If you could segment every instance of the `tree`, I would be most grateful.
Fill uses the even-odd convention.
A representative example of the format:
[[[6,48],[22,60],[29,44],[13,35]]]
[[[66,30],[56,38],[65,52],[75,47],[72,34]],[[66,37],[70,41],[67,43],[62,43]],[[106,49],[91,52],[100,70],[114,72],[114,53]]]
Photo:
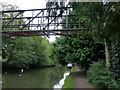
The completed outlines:
[[[11,39],[7,40],[10,42],[7,42],[7,46],[4,53],[3,54],[5,59],[7,59],[7,63],[10,67],[23,68],[29,68],[31,66],[45,66],[54,65],[54,63],[51,58],[52,52],[52,46],[48,41],[43,38],[39,36],[35,36],[37,37],[16,37],[15,39]]]
[[[0,2],[0,6],[2,11],[9,11],[10,9],[10,11],[19,9],[19,7],[18,6],[9,4],[4,2]],[[1,37],[1,41],[0,41],[2,44],[1,48],[2,54],[2,58],[5,59],[5,55],[7,55],[5,53],[7,45],[7,43],[9,40],[8,39],[10,38],[6,37]],[[15,13],[11,13],[9,14],[3,14],[3,16],[0,17],[6,17],[15,16],[17,14]],[[1,25],[5,25],[9,20],[7,20],[3,22],[2,20]],[[1,27],[1,29],[2,29],[2,28]],[[1,14],[1,15],[2,15],[2,14]]]
[[[120,67],[118,64],[120,61],[119,55],[120,56],[119,48],[120,36],[119,38],[120,32],[120,25],[119,27],[120,19],[120,2],[110,2],[105,4],[101,3],[77,3],[73,2],[75,3],[71,3],[71,5],[73,8],[73,13],[80,15],[79,19],[80,18],[81,20],[84,16],[85,23],[86,22],[87,26],[90,26],[92,34],[93,35],[95,40],[104,42],[105,43],[106,59],[106,66],[109,68],[114,68],[113,72],[120,72],[119,66]],[[116,53],[113,53],[114,52]]]
[[[0,2],[1,10],[3,11],[7,11],[18,10],[20,8],[16,5],[9,4],[5,2]]]
[[[62,15],[63,11],[63,7],[65,6],[65,2],[59,2],[61,3],[57,2],[46,2],[46,7],[48,10],[47,11],[49,16],[55,16],[59,13],[61,13]],[[49,8],[57,8],[55,9],[49,9]],[[60,10],[59,12],[59,8],[61,8]]]
[[[3,59],[6,59],[7,60],[6,64],[12,67],[21,68],[28,68],[33,65],[42,66],[46,66],[53,65],[54,63],[51,59],[52,47],[50,43],[45,39],[41,37],[37,36],[39,37],[2,37],[3,44],[2,45],[2,55]],[[3,10],[13,10],[17,9],[17,6],[12,5],[10,4],[2,3],[1,5],[3,8]],[[5,14],[2,16],[7,17],[11,17],[11,13],[9,16],[9,14]],[[19,20],[16,20],[12,23],[18,23],[19,25]],[[3,22],[3,25],[9,22],[9,20],[5,22]],[[12,17],[14,17],[16,13],[12,13]],[[24,21],[21,22],[25,23]],[[19,30],[19,28],[16,29]],[[10,29],[9,27],[8,29]]]
[[[87,69],[92,62],[97,61],[100,59],[104,59],[104,45],[100,43],[95,42],[92,38],[91,36],[76,35],[72,35],[72,36],[63,37],[57,38],[56,42],[54,44],[54,59],[57,59],[59,63],[64,64],[64,65],[68,63],[75,63],[80,64]]]

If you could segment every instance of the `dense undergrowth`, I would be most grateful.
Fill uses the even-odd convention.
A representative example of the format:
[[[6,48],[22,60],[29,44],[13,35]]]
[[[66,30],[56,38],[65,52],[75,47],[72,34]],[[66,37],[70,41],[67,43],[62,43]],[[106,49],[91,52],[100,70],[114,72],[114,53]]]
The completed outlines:
[[[110,70],[106,68],[105,63],[104,61],[98,61],[100,62],[95,62],[92,64],[91,65],[88,71],[87,70],[87,75],[88,79],[92,84],[98,88],[113,88],[114,89],[119,88],[120,90],[119,84],[120,86],[120,82],[119,81],[115,79],[115,74],[114,73],[109,71]]]

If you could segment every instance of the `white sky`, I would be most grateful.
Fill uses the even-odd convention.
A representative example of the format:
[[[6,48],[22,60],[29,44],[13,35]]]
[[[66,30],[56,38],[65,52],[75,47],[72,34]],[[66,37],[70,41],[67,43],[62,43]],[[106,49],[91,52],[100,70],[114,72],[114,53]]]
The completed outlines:
[[[45,8],[45,6],[46,0],[0,0],[0,2],[6,2],[10,4],[13,4],[14,6],[14,4],[20,7],[20,9],[34,9]]]
[[[46,0],[0,0],[0,2],[7,2],[9,4],[15,5],[20,6],[18,7],[22,10],[29,9],[36,9],[45,8],[46,6]],[[50,36],[49,41],[51,42],[55,40],[55,36]]]

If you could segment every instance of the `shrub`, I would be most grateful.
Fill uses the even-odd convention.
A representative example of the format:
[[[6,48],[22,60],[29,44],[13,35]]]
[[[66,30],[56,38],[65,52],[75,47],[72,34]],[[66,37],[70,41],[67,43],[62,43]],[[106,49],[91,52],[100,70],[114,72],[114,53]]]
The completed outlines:
[[[45,39],[41,37],[35,36],[33,37],[16,37],[15,39],[9,38],[3,38],[4,40],[3,39],[4,44],[3,42],[3,47],[6,48],[2,51],[5,53],[2,53],[3,57],[3,59],[7,59],[7,61],[6,66],[8,63],[8,66],[18,68],[29,68],[31,66],[45,66],[54,65],[54,63],[51,58],[52,52],[52,44],[50,43]]]
[[[95,62],[92,64],[91,65],[88,71],[87,72],[87,76],[89,81],[94,85],[99,88],[119,88],[118,81],[117,82],[114,78],[114,73],[110,72],[107,68],[106,70],[105,63],[104,61],[98,61],[100,62]]]
[[[90,64],[94,61],[98,61],[98,59],[104,59],[104,44],[103,44],[99,42],[95,42],[93,38],[91,36],[77,35],[75,34],[71,36],[66,36],[66,37],[64,36],[57,38],[55,43],[54,44],[53,57],[56,61],[57,59],[59,63],[64,65],[68,63],[74,63],[81,64],[84,68],[88,69],[89,65]]]

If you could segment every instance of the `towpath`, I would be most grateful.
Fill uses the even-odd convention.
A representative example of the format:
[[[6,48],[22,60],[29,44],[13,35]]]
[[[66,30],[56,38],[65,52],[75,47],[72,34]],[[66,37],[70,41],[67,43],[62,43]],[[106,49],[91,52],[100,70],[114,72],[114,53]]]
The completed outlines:
[[[74,82],[73,88],[77,89],[78,87],[78,89],[82,88],[86,88],[90,89],[91,88],[93,90],[94,89],[95,90],[94,86],[90,83],[88,81],[86,77],[86,74],[84,70],[77,67],[77,70],[73,71],[70,72],[72,73],[70,73],[73,78],[73,82]]]

